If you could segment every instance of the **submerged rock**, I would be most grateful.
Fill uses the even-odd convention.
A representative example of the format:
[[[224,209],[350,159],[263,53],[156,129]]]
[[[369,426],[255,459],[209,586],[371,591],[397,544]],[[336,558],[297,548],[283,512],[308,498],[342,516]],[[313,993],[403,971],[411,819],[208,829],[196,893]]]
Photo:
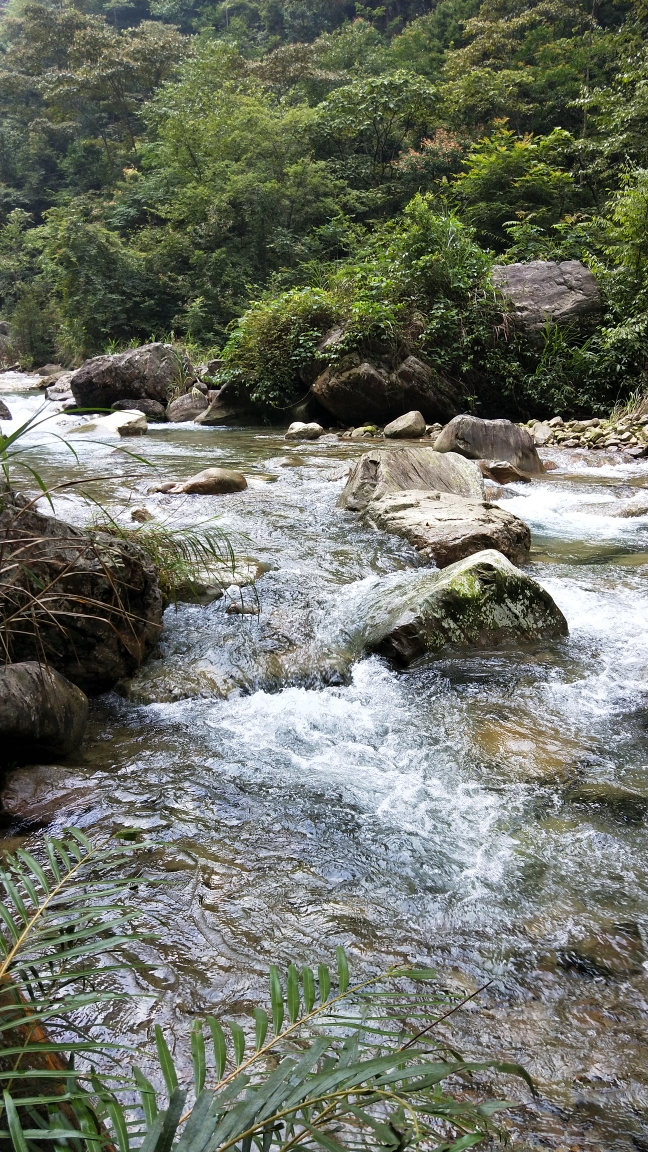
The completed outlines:
[[[241,472],[233,470],[215,467],[206,469],[182,482],[175,482],[166,483],[151,491],[173,494],[196,494],[205,495],[224,494],[244,490],[247,486],[247,480]]]
[[[646,956],[639,927],[633,920],[616,923],[609,922],[602,924],[594,930],[580,936],[573,935],[567,947],[559,955],[559,961],[562,967],[579,970],[583,975],[619,978],[630,976],[641,971],[645,962]]]
[[[419,438],[425,435],[426,429],[426,423],[425,419],[421,413],[417,411],[410,411],[385,426],[384,431],[385,438]]]
[[[544,469],[533,440],[529,432],[508,420],[485,420],[469,415],[461,415],[456,417],[445,426],[434,444],[435,452],[455,452],[473,460],[491,460],[511,463],[522,472],[533,474],[542,473]]]
[[[53,668],[35,660],[5,666],[0,671],[0,764],[25,763],[38,759],[48,760],[67,755],[79,745],[84,735],[88,713],[88,700],[83,692]]]
[[[567,622],[550,595],[537,582],[514,566],[499,552],[489,549],[453,564],[441,572],[427,571],[406,574],[369,592],[364,604],[361,629],[365,649],[382,653],[401,665],[407,665],[426,652],[437,653],[449,645],[458,648],[480,648],[527,643],[566,636],[568,632]]]
[[[483,478],[477,465],[455,453],[439,454],[431,447],[419,445],[394,448],[377,449],[364,454],[354,466],[338,502],[339,507],[353,511],[363,511],[371,501],[391,493],[406,490],[436,490],[478,500],[483,498]]]
[[[462,497],[449,493],[410,490],[387,495],[370,503],[365,509],[364,518],[380,529],[402,536],[438,567],[442,568],[484,549],[496,549],[517,564],[527,558],[530,547],[530,530],[524,522],[512,513],[482,501],[467,500]]]
[[[89,534],[33,509],[26,500],[5,491],[0,512],[0,543],[4,560],[0,583],[0,609],[5,647],[16,663],[42,658],[84,691],[90,693],[109,690],[119,680],[132,675],[157,642],[162,626],[162,598],[153,564],[137,545],[102,532]]]
[[[171,345],[155,342],[120,354],[99,356],[86,361],[72,376],[71,387],[76,404],[83,408],[109,408],[117,401],[124,399],[137,399],[145,397],[164,403],[178,375],[180,367],[179,354]]]
[[[86,434],[98,433],[102,435],[124,437],[145,435],[148,427],[146,416],[140,411],[136,409],[127,411],[116,411],[106,416],[97,418],[82,425],[76,426],[68,430],[69,434]]]

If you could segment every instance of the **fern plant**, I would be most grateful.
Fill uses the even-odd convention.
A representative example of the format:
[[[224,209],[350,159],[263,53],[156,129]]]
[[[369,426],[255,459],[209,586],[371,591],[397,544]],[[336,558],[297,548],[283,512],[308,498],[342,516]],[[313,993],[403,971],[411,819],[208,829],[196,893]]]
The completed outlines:
[[[491,1100],[476,1104],[465,1082],[474,1072],[492,1069],[529,1078],[517,1064],[469,1061],[433,1042],[434,1027],[459,1007],[438,991],[432,970],[401,967],[351,986],[345,950],[338,948],[336,974],[323,963],[316,970],[289,965],[283,981],[276,966],[270,969],[269,1008],[255,1007],[249,1028],[211,1016],[194,1023],[190,1035],[193,1083],[183,1083],[160,1026],[154,1028],[155,1050],[148,1054],[165,1089],[156,1088],[134,1061],[131,1074],[122,1070],[135,1054],[117,1042],[94,1038],[75,1024],[76,1017],[119,993],[95,987],[96,966],[103,980],[127,964],[118,951],[134,937],[133,914],[123,897],[133,878],[123,872],[133,850],[107,846],[95,849],[80,831],[71,829],[66,840],[45,840],[41,861],[21,850],[0,871],[5,898],[0,907],[2,964],[0,968],[0,1068],[5,1091],[1,1138],[10,1139],[16,1152],[48,1150],[82,1152],[229,1152],[266,1152],[316,1146],[330,1152],[363,1147],[397,1152],[414,1146],[439,1152],[458,1152],[482,1142],[496,1131],[493,1116],[510,1102]],[[115,1072],[110,1069],[110,1056],[118,1055]]]

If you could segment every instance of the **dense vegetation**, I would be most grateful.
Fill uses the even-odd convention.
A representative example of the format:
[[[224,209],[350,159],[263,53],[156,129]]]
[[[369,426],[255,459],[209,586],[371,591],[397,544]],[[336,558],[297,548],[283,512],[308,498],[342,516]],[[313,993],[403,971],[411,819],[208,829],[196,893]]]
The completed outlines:
[[[327,359],[365,345],[409,349],[461,386],[475,412],[597,412],[644,386],[648,357],[648,11],[643,0],[397,0],[377,6],[326,0],[77,0],[60,4],[11,0],[0,26],[0,309],[13,322],[13,351],[26,359],[78,361],[90,353],[172,334],[200,351],[224,349],[225,378],[239,380],[262,404],[283,406],[296,397],[326,355],[317,351],[322,334],[337,322],[346,334]],[[491,264],[537,258],[582,259],[594,270],[606,305],[598,327],[548,330],[534,341],[510,328],[488,280]]]

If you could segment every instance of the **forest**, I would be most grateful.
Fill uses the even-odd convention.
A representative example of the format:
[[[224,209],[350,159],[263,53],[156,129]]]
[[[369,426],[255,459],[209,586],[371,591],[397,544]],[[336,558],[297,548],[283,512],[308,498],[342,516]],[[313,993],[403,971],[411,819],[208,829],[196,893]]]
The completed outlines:
[[[234,379],[268,412],[284,408],[301,393],[307,368],[367,346],[406,349],[462,388],[468,409],[482,415],[597,415],[645,388],[648,359],[648,11],[644,0],[394,0],[379,5],[317,0],[81,0],[61,3],[9,0],[0,29],[0,315],[11,323],[11,352],[24,367],[54,360],[77,365],[89,356],[155,340],[175,340],[196,356],[221,356],[220,382]],[[581,260],[595,273],[605,304],[595,324],[547,327],[533,338],[507,323],[505,306],[490,284],[492,265],[534,260]],[[323,334],[338,324],[345,335],[327,353],[320,348]]]

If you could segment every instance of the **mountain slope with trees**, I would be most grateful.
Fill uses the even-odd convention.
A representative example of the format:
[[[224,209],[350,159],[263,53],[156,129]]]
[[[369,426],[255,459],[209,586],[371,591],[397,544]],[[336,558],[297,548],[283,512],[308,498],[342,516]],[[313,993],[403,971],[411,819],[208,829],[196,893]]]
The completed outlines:
[[[648,12],[641,0],[538,0],[414,0],[366,6],[318,0],[216,3],[181,0],[87,0],[59,5],[11,0],[0,27],[0,307],[13,326],[14,347],[26,363],[60,356],[70,363],[107,349],[173,334],[199,351],[224,350],[226,379],[235,379],[270,410],[303,392],[304,364],[318,359],[321,336],[334,323],[344,326],[343,352],[372,343],[413,351],[462,387],[468,403],[479,413],[596,413],[645,385],[648,356]],[[489,286],[491,265],[533,259],[581,259],[593,268],[606,304],[597,326],[550,329],[534,340],[505,323],[506,307]]]

